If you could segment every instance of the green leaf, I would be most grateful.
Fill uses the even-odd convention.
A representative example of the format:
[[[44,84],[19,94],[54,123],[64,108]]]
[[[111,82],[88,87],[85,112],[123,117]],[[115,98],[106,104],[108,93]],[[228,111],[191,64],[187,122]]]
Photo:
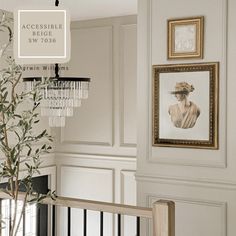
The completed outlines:
[[[21,115],[15,114],[14,113],[14,117],[20,118],[21,120],[22,116]]]
[[[27,153],[27,156],[30,156],[32,149],[33,148],[30,148]]]

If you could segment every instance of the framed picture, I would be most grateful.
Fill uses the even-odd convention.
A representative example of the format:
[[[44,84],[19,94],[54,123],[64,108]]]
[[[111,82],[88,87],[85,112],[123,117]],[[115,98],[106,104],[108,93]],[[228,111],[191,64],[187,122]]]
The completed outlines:
[[[172,19],[168,20],[168,59],[197,58],[203,58],[203,47],[204,25],[204,16],[192,18],[176,19]]]
[[[159,65],[153,66],[153,122],[152,126],[153,132],[153,146],[162,146],[196,148],[218,149],[218,92],[219,62],[213,62],[211,63],[190,64],[168,65]]]

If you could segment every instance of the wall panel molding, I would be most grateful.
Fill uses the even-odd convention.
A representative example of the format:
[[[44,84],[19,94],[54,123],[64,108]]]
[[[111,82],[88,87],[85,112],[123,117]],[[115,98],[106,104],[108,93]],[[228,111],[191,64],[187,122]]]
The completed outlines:
[[[60,181],[60,193],[64,196],[75,198],[85,199],[98,201],[111,202],[115,202],[115,174],[114,169],[110,168],[101,168],[80,166],[62,165],[60,167],[61,176]],[[83,223],[83,211],[80,209],[72,209],[72,227],[71,225],[72,236],[77,234],[82,235]],[[94,235],[99,229],[99,213],[92,211],[88,211],[88,219],[90,219],[87,223],[87,235]],[[106,214],[104,217],[104,225],[108,225],[104,229],[104,235],[112,235],[113,229],[114,220],[112,214]],[[65,235],[67,231],[66,225],[62,223],[66,220],[67,214],[62,207],[60,210],[60,235]]]
[[[126,178],[135,178],[135,173],[137,173],[133,170],[122,170],[120,171],[121,175],[120,174],[121,180],[120,179],[121,184],[120,187],[121,191],[120,189],[121,197],[121,203],[124,204],[128,204],[125,200],[125,184]],[[136,196],[136,190],[135,193],[131,192],[131,194],[135,194]],[[136,201],[135,201],[131,204],[136,204]]]
[[[192,155],[189,155],[190,149],[184,148],[179,149],[175,148],[162,148],[152,147],[152,123],[151,119],[152,115],[152,95],[151,93],[152,89],[151,74],[152,76],[151,68],[153,64],[164,64],[173,63],[173,61],[167,61],[166,56],[163,55],[163,51],[166,52],[165,43],[162,47],[161,58],[154,60],[153,54],[157,52],[157,48],[152,46],[158,44],[155,40],[153,42],[154,30],[160,29],[160,25],[157,26],[158,18],[153,19],[153,14],[158,15],[155,8],[157,5],[156,0],[148,0],[142,8],[146,15],[145,24],[146,22],[145,29],[148,36],[145,37],[145,48],[146,46],[145,56],[147,56],[146,61],[143,59],[139,61],[139,64],[143,63],[146,67],[140,69],[140,74],[148,76],[148,81],[140,82],[140,86],[139,93],[142,94],[140,90],[141,88],[145,90],[145,95],[149,97],[148,105],[143,105],[145,103],[138,101],[140,111],[142,106],[142,111],[148,109],[148,114],[138,114],[144,117],[140,120],[145,121],[145,133],[142,127],[142,136],[146,137],[146,142],[141,145],[146,148],[145,149],[146,162],[152,164],[162,164],[181,165],[199,167],[209,167],[226,168],[227,164],[227,149],[226,140],[227,136],[226,127],[226,94],[227,62],[227,28],[228,22],[227,10],[228,0],[217,0],[217,5],[216,12],[222,20],[221,24],[219,25],[221,34],[220,35],[220,49],[219,58],[212,56],[208,53],[203,60],[197,60],[193,62],[203,62],[219,60],[220,62],[220,88],[221,92],[220,101],[220,113],[221,117],[219,130],[220,136],[220,150],[201,150],[191,149]],[[209,24],[209,17],[206,16],[205,29]],[[190,63],[186,60],[178,60],[178,63]],[[167,36],[162,31],[162,42]],[[163,5],[165,1],[160,0],[158,6]],[[206,38],[209,45],[209,34],[206,33]],[[142,24],[144,24],[144,18],[142,18]],[[141,55],[144,56],[144,49]],[[211,17],[211,22],[212,24],[213,17]],[[143,36],[139,37],[144,40]],[[141,44],[138,46],[143,48]]]
[[[120,172],[120,179],[121,177],[120,183],[121,181],[120,188],[120,194],[121,192],[120,203],[122,204],[135,205],[133,206],[137,205],[137,199],[136,194],[137,190],[135,178],[135,171],[131,170],[126,170],[122,169]],[[123,217],[122,218],[122,235],[127,236],[135,236],[136,234],[136,218],[134,217],[129,216],[125,216]]]
[[[127,147],[122,147],[113,146],[109,147],[105,146],[98,146],[90,145],[92,146],[84,145],[69,144],[65,145],[62,145],[57,147],[57,151],[56,153],[78,154],[96,156],[108,156],[121,157],[125,157],[136,158],[136,150],[135,148]]]
[[[70,158],[79,159],[90,160],[94,160],[111,161],[120,161],[136,163],[136,158],[127,156],[115,156],[103,155],[95,154],[97,155],[80,154],[74,153],[60,152],[55,154],[57,160],[61,159],[65,159],[69,157]]]
[[[159,183],[165,184],[186,186],[195,187],[203,187],[209,189],[217,189],[231,191],[236,191],[236,182],[228,181],[223,181],[214,179],[198,178],[183,178],[179,177],[163,176],[150,176],[142,174],[137,173],[136,176],[136,180],[139,182]]]
[[[89,97],[87,100],[82,102],[82,107],[74,109],[74,115],[71,119],[67,117],[67,126],[69,122],[73,122],[73,125],[76,125],[76,117],[80,118],[81,115],[78,113],[85,113],[86,111],[83,104],[89,104],[86,109],[93,107],[92,112],[97,108],[99,112],[98,106],[92,103],[91,98],[93,91],[95,92],[93,85],[97,85],[96,90],[96,94],[99,88],[100,90],[100,96],[102,95],[107,96],[105,100],[110,103],[109,107],[105,106],[104,108],[103,104],[99,104],[103,109],[107,108],[107,109],[103,116],[107,115],[110,116],[109,121],[105,126],[103,131],[107,137],[105,141],[100,141],[100,136],[95,137],[89,136],[84,134],[84,131],[80,132],[83,136],[88,136],[90,140],[80,140],[79,134],[75,139],[71,139],[66,133],[66,129],[68,129],[68,126],[61,130],[61,137],[60,142],[64,145],[73,144],[77,145],[96,146],[104,146],[111,147],[114,142],[114,106],[113,108],[114,100],[114,93],[113,89],[114,85],[113,62],[113,27],[111,23],[109,26],[93,27],[72,29],[72,38],[73,36],[73,32],[76,33],[80,31],[80,37],[83,37],[83,32],[86,38],[87,37],[94,35],[94,37],[90,37],[90,40],[96,39],[96,35],[99,35],[99,40],[98,38],[97,44],[102,43],[102,46],[105,47],[104,42],[103,44],[104,38],[108,42],[106,45],[106,59],[109,64],[103,67],[104,71],[98,71],[98,68],[94,68],[97,74],[93,71],[89,70],[89,68],[85,69],[85,71],[87,70],[88,76],[92,77],[92,81],[90,86]],[[105,72],[107,78],[105,79],[109,80],[109,84],[107,84],[107,81],[103,81],[105,87],[107,87],[107,95],[102,90],[102,81],[98,81],[99,77],[103,76]],[[88,119],[88,122],[84,117],[83,120],[87,125],[95,117],[94,115]],[[90,60],[86,55],[79,53],[84,57],[80,60]],[[98,56],[96,51],[92,51],[90,56],[94,55]],[[94,97],[92,102],[98,102]],[[98,126],[99,128],[102,125],[99,121]],[[75,133],[71,132],[70,135],[75,135]],[[101,59],[105,55],[100,55]],[[90,66],[88,61],[87,65],[86,67]],[[87,43],[87,41],[83,41],[83,43]],[[98,114],[98,119],[101,116]],[[101,132],[100,128],[99,129],[99,132]],[[72,42],[73,44],[73,37]],[[95,64],[92,65],[95,66]],[[89,116],[89,114],[86,115]]]
[[[97,142],[81,141],[76,141],[64,140],[64,134],[62,134],[62,140],[61,138],[62,142],[60,142],[64,145],[72,144],[73,145],[81,145],[96,146],[100,146],[111,147],[112,145],[112,143],[110,142]]]
[[[221,219],[219,220],[220,226],[220,230],[219,235],[222,236],[227,236],[227,202],[216,201],[199,199],[191,198],[185,198],[168,195],[148,195],[146,198],[147,205],[152,208],[152,203],[160,199],[168,200],[172,200],[173,201],[177,204],[184,204],[199,208],[204,207],[205,213],[210,215],[210,212],[211,208],[218,208],[220,212],[219,218]],[[149,225],[148,223],[146,228],[147,232],[147,235],[152,235],[150,234],[151,230],[151,225],[149,221]],[[181,209],[176,209],[177,211],[179,210],[179,215],[181,215]],[[204,229],[203,225],[199,225],[199,227],[203,227]],[[196,224],[199,222],[194,222],[192,223]],[[187,227],[189,225],[185,224],[186,228]],[[198,217],[204,217],[202,216],[198,215],[200,216]],[[206,210],[208,207],[208,211]],[[196,235],[198,234],[194,234],[192,235]],[[191,214],[191,212],[188,213]]]
[[[133,40],[132,39],[133,48],[128,44],[131,42],[126,42],[126,35],[134,31],[136,32],[137,28],[137,24],[125,24],[121,25],[119,30],[120,34],[120,60],[119,58],[120,64],[120,79],[119,100],[120,114],[119,118],[120,120],[119,124],[120,128],[119,133],[120,131],[120,144],[121,146],[130,147],[136,147],[136,142],[126,142],[125,132],[126,133],[127,132],[125,129],[125,117],[126,113],[125,104],[130,101],[130,99],[126,99],[127,94],[125,88],[126,88],[125,83],[132,83],[132,87],[135,91],[135,95],[136,93],[136,76],[134,73],[131,77],[130,74],[130,68],[127,68],[127,64],[129,66],[137,67],[135,58],[137,57],[136,53],[138,53],[133,50],[136,48],[134,44],[137,41]],[[134,121],[132,122],[135,122],[136,113],[136,109],[135,108],[133,112],[134,116]],[[136,128],[134,128],[131,133],[135,136],[136,134]],[[131,56],[135,56],[134,60],[130,60],[130,55]],[[132,61],[131,65],[130,65],[126,62],[131,61]],[[132,97],[130,98],[132,99],[136,99],[136,96]],[[129,87],[129,95],[131,91],[132,91]],[[129,58],[125,58],[125,57],[129,57]],[[130,40],[129,36],[128,39]],[[133,69],[132,72],[134,72]]]
[[[65,165],[60,165],[61,171],[72,170],[78,170],[76,171],[83,170],[85,174],[87,170],[88,173],[94,173],[97,177],[97,174],[105,174],[110,178],[112,183],[111,194],[111,201],[114,202],[114,195],[115,197],[114,190],[114,169],[110,168],[104,168],[100,167],[98,168],[91,166],[92,167],[87,166],[83,166]],[[61,176],[62,178],[64,177],[62,176]]]
[[[132,115],[128,113],[127,105],[130,106],[131,102],[129,98],[131,96],[131,100],[136,102],[136,95],[133,95],[133,86],[124,87],[131,84],[123,78],[124,72],[121,63],[120,57],[124,50],[124,45],[121,43],[124,37],[125,32],[125,45],[131,44],[134,47],[128,49],[132,51],[135,47],[135,43],[130,42],[138,39],[134,38],[133,28],[137,26],[137,16],[131,15],[132,16],[113,17],[104,19],[100,19],[72,22],[72,43],[73,41],[73,32],[83,32],[89,40],[85,40],[82,36],[77,33],[75,38],[76,42],[82,37],[82,42],[85,46],[90,44],[93,39],[92,47],[98,64],[105,65],[99,71],[99,66],[95,63],[93,58],[86,63],[85,62],[88,57],[85,51],[92,51],[91,47],[87,49],[79,47],[77,43],[75,49],[83,52],[78,55],[77,64],[72,63],[73,67],[79,76],[82,73],[92,78],[89,95],[89,97],[80,108],[74,110],[75,116],[66,120],[68,126],[61,130],[60,135],[60,139],[57,144],[56,151],[63,153],[75,153],[96,155],[134,157],[136,156],[136,145],[133,140],[136,135],[136,130],[133,130],[133,121],[129,127]],[[131,68],[136,61],[136,57],[131,56],[126,64],[126,68]],[[98,80],[95,81],[97,73],[101,78],[101,83],[97,84]],[[104,104],[99,102],[100,96],[104,98]],[[107,60],[107,56],[103,57],[102,54],[108,55],[109,51],[109,60]],[[123,79],[127,82],[121,85]],[[93,65],[93,68],[89,68],[89,64]],[[96,38],[96,33],[101,36]],[[77,59],[77,54],[72,57]],[[95,31],[93,34],[87,33]],[[104,73],[106,77],[101,77]],[[91,59],[91,52],[89,54]],[[91,94],[93,99],[91,101]],[[132,91],[129,93],[130,88]]]
[[[204,56],[204,60],[194,60],[190,63],[213,61],[217,60],[220,61],[220,95],[219,93],[220,109],[219,113],[220,119],[219,130],[220,150],[201,150],[192,149],[192,152],[185,148],[178,149],[172,148],[162,148],[152,147],[152,135],[148,136],[148,143],[146,152],[151,154],[147,155],[147,162],[151,163],[170,164],[184,166],[210,167],[226,168],[227,164],[227,126],[226,122],[227,106],[227,98],[226,100],[227,90],[227,39],[228,17],[227,12],[228,0],[217,0],[217,1],[221,23],[216,30],[220,29],[221,35],[221,41],[222,45],[220,47],[221,52],[219,58],[213,57],[209,54]],[[148,9],[149,13],[150,37],[148,44],[150,60],[149,61],[150,65],[149,68],[151,68],[153,64],[157,64],[153,60],[153,55],[152,51],[154,50],[152,45],[157,42],[152,42],[154,28],[155,30],[159,27],[153,25],[153,13],[156,0],[150,0],[150,4]],[[209,40],[208,35],[209,35],[207,28],[209,23],[209,16],[205,16],[205,48],[209,43],[209,41],[206,44],[206,40]],[[159,58],[158,64],[166,64],[173,63],[173,61],[165,61],[167,59]],[[149,122],[148,130],[149,134],[152,134],[152,122]],[[152,107],[149,106],[149,121],[152,116]],[[178,60],[178,63],[189,63],[191,61],[182,60]],[[151,94],[149,97],[149,105],[153,103]],[[149,83],[149,87],[148,91],[152,91],[152,83]],[[162,51],[168,50],[165,47]],[[206,47],[205,53],[208,49]]]

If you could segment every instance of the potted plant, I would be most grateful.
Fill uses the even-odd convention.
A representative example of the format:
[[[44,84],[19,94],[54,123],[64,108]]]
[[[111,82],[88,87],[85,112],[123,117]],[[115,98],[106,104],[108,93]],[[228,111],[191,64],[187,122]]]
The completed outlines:
[[[20,89],[22,70],[20,66],[15,64],[14,59],[9,55],[8,50],[12,43],[13,37],[11,26],[13,18],[7,17],[7,13],[3,12],[0,15],[0,31],[8,34],[8,41],[0,46],[0,66],[5,65],[4,68],[0,68],[0,157],[1,161],[0,166],[0,173],[1,181],[7,183],[7,187],[1,190],[9,195],[14,202],[14,206],[13,215],[10,223],[11,225],[10,236],[16,236],[27,204],[28,202],[39,201],[46,196],[35,194],[32,184],[32,180],[35,174],[39,173],[40,163],[41,165],[40,157],[51,150],[51,146],[52,138],[45,129],[37,134],[34,128],[39,124],[40,120],[38,109],[42,97],[40,92],[43,86],[47,86],[48,81],[38,82],[32,91],[26,91]],[[17,202],[19,198],[20,189],[24,189],[23,207],[20,210]],[[24,170],[23,176],[19,176],[22,170]],[[51,195],[51,191],[47,194]]]

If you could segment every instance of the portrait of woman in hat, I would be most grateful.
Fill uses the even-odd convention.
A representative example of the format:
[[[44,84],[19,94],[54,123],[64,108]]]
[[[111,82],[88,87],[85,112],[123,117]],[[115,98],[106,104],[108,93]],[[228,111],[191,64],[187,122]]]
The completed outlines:
[[[169,107],[169,113],[171,120],[175,127],[184,129],[193,128],[200,114],[200,110],[198,106],[194,103],[193,102],[188,100],[188,97],[190,93],[194,91],[194,86],[189,84],[186,82],[177,82],[175,86],[175,90],[171,92],[176,98],[178,102],[177,104],[171,105]]]

